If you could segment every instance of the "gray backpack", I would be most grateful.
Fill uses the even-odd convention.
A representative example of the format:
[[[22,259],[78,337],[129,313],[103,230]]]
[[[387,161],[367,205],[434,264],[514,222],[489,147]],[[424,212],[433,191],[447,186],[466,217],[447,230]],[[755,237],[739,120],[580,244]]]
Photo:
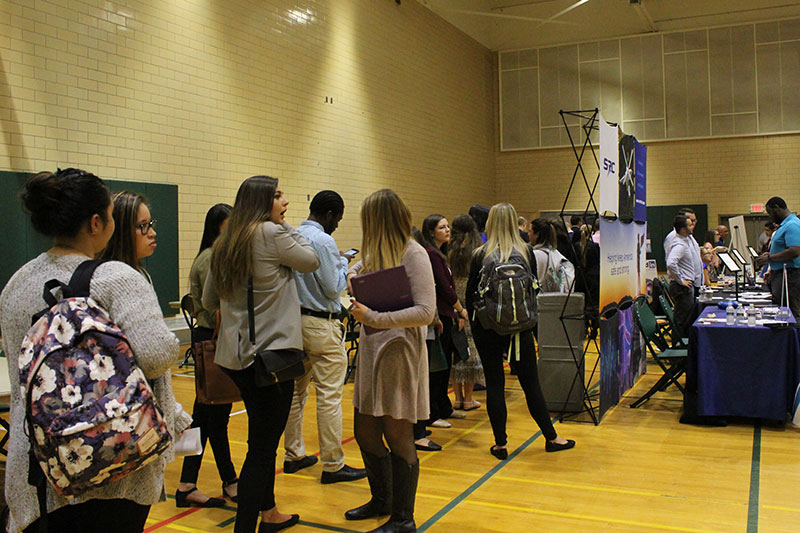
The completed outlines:
[[[519,252],[513,251],[507,260],[501,262],[499,251],[494,251],[485,258],[482,265],[475,301],[475,315],[484,329],[490,329],[501,335],[515,334],[532,328],[537,324],[538,312],[536,297],[538,286],[536,278],[533,274],[530,265]]]
[[[545,273],[540,273],[540,278],[539,282],[542,292],[551,293],[569,293],[574,282],[575,276],[574,266],[561,253],[556,250],[548,250],[544,248],[535,251],[545,253],[547,257]]]

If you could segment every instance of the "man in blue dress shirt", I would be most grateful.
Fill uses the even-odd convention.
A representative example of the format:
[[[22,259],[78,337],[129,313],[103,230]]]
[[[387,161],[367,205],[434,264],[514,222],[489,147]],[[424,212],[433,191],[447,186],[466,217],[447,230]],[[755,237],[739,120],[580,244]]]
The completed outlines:
[[[769,263],[770,270],[765,278],[768,282],[771,290],[773,303],[781,305],[781,295],[784,291],[783,282],[785,272],[788,284],[788,304],[784,301],[783,305],[788,306],[797,321],[800,322],[800,219],[788,209],[786,202],[781,197],[772,197],[767,201],[766,206],[767,213],[775,223],[779,225],[772,236],[769,252],[761,254],[756,261],[760,266]]]
[[[320,267],[312,273],[294,272],[301,308],[303,343],[310,365],[303,376],[295,380],[294,397],[286,427],[284,441],[286,453],[284,468],[285,473],[293,473],[317,463],[317,457],[307,455],[302,434],[302,422],[310,377],[314,378],[317,396],[317,423],[320,451],[323,469],[321,480],[323,484],[357,480],[366,477],[366,470],[353,468],[345,464],[342,442],[342,410],[341,403],[347,363],[343,325],[338,316],[341,310],[340,296],[347,286],[346,276],[351,255],[341,254],[332,235],[343,216],[344,202],[340,195],[334,191],[326,190],[316,194],[311,203],[309,217],[296,229],[314,248],[320,260]]]

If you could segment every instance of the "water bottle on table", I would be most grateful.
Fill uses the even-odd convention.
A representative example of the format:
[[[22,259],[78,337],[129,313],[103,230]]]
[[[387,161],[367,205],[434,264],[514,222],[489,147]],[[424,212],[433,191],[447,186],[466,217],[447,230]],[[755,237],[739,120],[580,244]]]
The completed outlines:
[[[735,324],[736,319],[735,314],[735,310],[732,301],[729,301],[726,310],[726,324],[730,326],[736,325]]]

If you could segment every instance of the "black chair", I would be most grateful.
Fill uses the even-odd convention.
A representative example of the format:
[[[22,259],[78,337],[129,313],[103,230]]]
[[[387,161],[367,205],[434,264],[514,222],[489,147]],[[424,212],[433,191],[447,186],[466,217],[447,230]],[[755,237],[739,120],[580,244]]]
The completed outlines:
[[[6,456],[8,455],[7,446],[10,434],[10,428],[9,421],[5,420],[6,419],[0,416],[0,425],[5,431],[3,436],[0,440],[0,454]],[[10,413],[10,406],[5,404],[0,405],[0,413]]]
[[[342,319],[345,327],[345,340],[348,363],[344,383],[347,383],[356,366],[356,361],[360,331],[360,323],[355,320],[350,312],[343,308],[342,314],[345,315]]]
[[[655,361],[664,372],[663,376],[641,397],[632,404],[631,408],[637,408],[657,392],[665,390],[669,385],[673,384],[680,390],[681,394],[685,394],[685,390],[678,380],[684,373],[686,369],[688,353],[686,348],[670,348],[667,342],[659,331],[657,320],[651,309],[640,300],[636,300],[634,307],[634,314],[636,322],[644,338],[647,347]]]
[[[187,294],[182,297],[180,304],[182,313],[190,332],[190,340],[194,339],[194,330],[196,326],[196,321],[194,317],[194,303],[191,294]],[[194,366],[194,358],[192,342],[191,340],[189,348],[186,350],[184,360],[180,363],[179,368],[186,366]]]

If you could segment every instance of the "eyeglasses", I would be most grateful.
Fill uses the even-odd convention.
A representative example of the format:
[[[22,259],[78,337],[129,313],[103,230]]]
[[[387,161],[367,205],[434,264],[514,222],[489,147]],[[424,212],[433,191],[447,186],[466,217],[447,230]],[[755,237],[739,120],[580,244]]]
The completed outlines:
[[[139,223],[136,227],[143,236],[145,236],[149,233],[150,229],[154,228],[154,227],[157,222],[157,220],[153,219],[148,222],[140,224]]]

